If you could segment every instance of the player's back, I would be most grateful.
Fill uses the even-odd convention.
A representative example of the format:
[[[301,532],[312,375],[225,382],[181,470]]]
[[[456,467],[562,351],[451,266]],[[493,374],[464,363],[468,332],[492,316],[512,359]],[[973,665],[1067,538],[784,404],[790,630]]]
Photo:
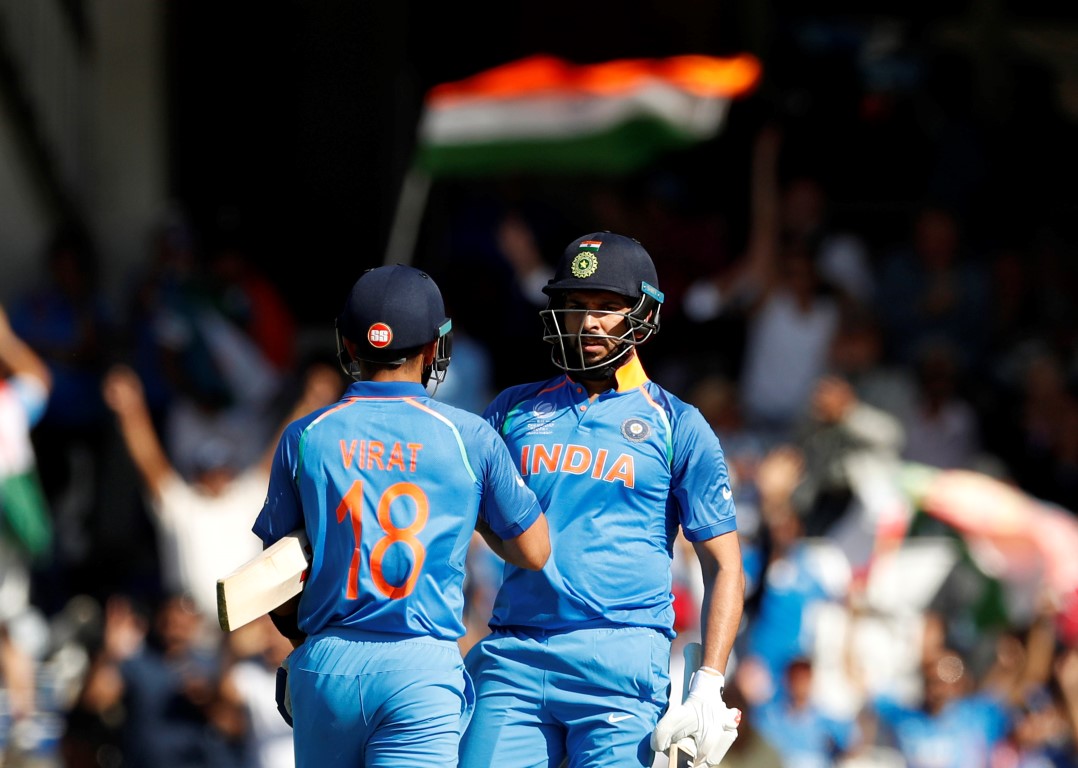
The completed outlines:
[[[476,416],[430,400],[418,384],[359,384],[352,385],[344,399],[308,424],[300,439],[296,478],[307,530],[316,554],[301,603],[301,615],[308,616],[308,629],[330,625],[361,628],[365,631],[456,638],[465,631],[461,622],[465,560],[483,489],[469,458],[469,448],[477,445],[484,422]]]

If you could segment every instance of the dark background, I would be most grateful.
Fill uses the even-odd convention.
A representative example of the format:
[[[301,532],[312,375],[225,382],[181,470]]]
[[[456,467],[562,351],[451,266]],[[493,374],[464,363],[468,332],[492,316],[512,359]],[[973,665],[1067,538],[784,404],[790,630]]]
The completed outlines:
[[[546,52],[580,63],[627,57],[753,52],[764,61],[765,81],[751,99],[735,104],[724,132],[710,143],[664,161],[668,172],[680,175],[698,206],[719,206],[736,228],[746,203],[745,175],[749,141],[763,115],[778,113],[793,127],[790,155],[825,170],[838,212],[880,244],[897,236],[911,206],[928,194],[960,197],[984,237],[1001,238],[1031,217],[1067,218],[1074,212],[1074,125],[1058,108],[1056,68],[1017,49],[1010,39],[1016,27],[1046,22],[1065,29],[1077,14],[1048,3],[1004,2],[873,3],[870,16],[862,4],[686,0],[464,4],[333,0],[256,3],[198,3],[170,0],[168,22],[172,191],[205,227],[227,206],[239,211],[255,255],[292,304],[302,323],[323,324],[361,268],[381,264],[425,89],[533,53]],[[434,188],[419,249],[429,248],[443,197]],[[941,43],[944,29],[952,30],[952,41]]]

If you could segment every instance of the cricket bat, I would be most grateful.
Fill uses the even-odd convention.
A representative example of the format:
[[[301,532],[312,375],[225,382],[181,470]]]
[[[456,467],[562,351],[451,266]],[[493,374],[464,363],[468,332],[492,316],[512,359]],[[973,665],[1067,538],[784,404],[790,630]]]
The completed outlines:
[[[698,642],[690,642],[685,645],[683,649],[684,665],[682,683],[680,695],[683,702],[687,696],[692,676],[702,663],[702,645]],[[690,768],[692,761],[692,757],[681,752],[676,742],[670,745],[668,756],[669,768]]]
[[[300,528],[287,535],[228,574],[217,580],[217,600],[219,624],[225,632],[234,630],[269,612],[300,592],[306,579],[311,555],[311,548],[304,530]]]

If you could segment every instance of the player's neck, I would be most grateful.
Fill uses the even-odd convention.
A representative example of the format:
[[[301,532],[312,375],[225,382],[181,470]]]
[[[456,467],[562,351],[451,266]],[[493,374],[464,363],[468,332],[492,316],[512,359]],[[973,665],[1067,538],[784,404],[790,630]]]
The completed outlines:
[[[388,367],[380,368],[370,371],[367,380],[374,382],[393,382],[422,383],[422,367],[420,358],[413,361],[408,361],[398,367]]]
[[[422,384],[420,375],[403,373],[399,370],[392,370],[384,369],[373,373],[367,380],[373,382],[401,382]]]
[[[612,369],[608,367],[605,371],[593,370],[590,377],[585,374],[578,373],[570,374],[570,378],[576,383],[584,387],[592,398],[611,389],[619,390],[622,383],[619,379],[619,373],[632,367],[629,363],[633,363],[638,370],[640,365],[634,362],[636,358],[635,350],[630,350],[625,358],[617,362],[616,366]],[[609,372],[609,376],[599,377],[594,375],[601,372]]]
[[[582,377],[572,376],[570,378],[577,384],[581,386],[588,392],[589,396],[593,398],[601,393],[616,387],[616,379],[611,377],[600,379],[587,379]]]

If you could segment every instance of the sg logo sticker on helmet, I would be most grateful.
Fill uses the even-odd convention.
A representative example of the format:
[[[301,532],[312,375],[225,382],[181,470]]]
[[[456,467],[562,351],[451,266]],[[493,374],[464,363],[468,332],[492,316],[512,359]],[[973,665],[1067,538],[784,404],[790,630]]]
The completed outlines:
[[[392,330],[387,324],[379,322],[372,325],[368,330],[367,335],[367,339],[370,345],[376,348],[381,349],[386,347],[391,343],[393,336]]]

